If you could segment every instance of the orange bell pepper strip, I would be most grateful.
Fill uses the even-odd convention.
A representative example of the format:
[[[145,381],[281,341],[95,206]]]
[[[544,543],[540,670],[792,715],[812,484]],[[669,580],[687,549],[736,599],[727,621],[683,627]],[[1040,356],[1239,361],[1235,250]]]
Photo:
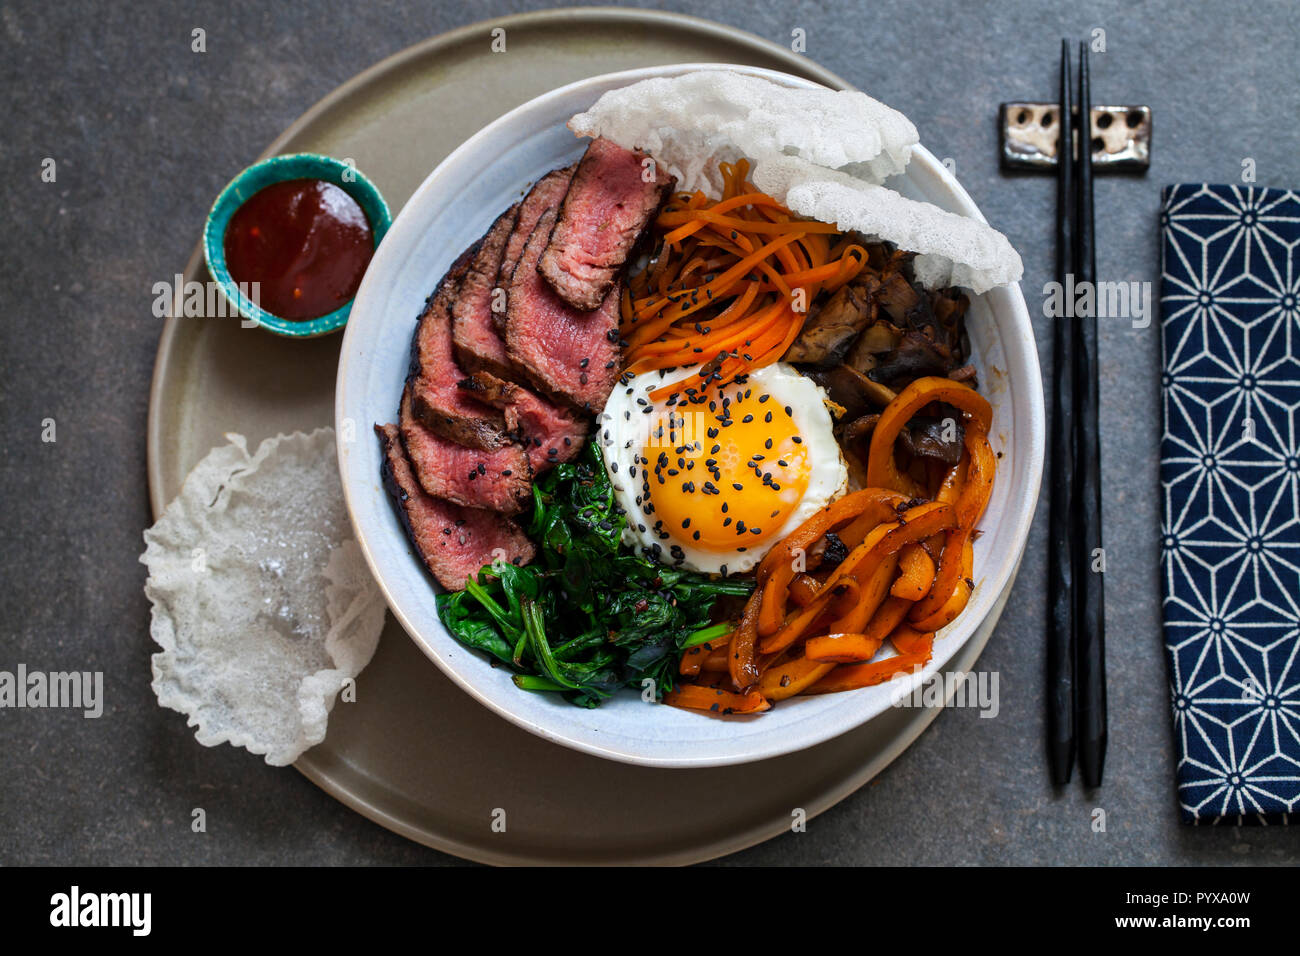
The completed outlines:
[[[715,649],[705,657],[701,667],[701,671],[713,673],[729,672],[729,665],[730,657],[728,648],[723,647]]]
[[[950,529],[946,532],[943,549],[939,556],[936,574],[930,590],[926,596],[917,602],[909,614],[909,620],[916,621],[932,616],[944,606],[953,593],[962,575],[962,557],[965,543],[971,533],[965,528],[958,527]]]
[[[693,647],[683,653],[679,662],[679,674],[683,676],[695,676],[699,674],[707,654],[702,647]]]
[[[924,634],[916,641],[910,644],[910,650],[888,659],[849,665],[841,665],[803,692],[809,694],[835,693],[879,684],[889,680],[897,675],[917,672],[927,664],[932,654],[933,634]]]
[[[861,631],[877,612],[889,595],[890,583],[893,579],[897,569],[897,555],[885,555],[866,583],[860,587],[857,600],[837,618],[825,625],[828,632],[839,633],[848,633]]]
[[[729,648],[729,672],[734,686],[740,691],[746,691],[756,683],[760,676],[756,660],[756,650],[758,635],[757,629],[759,612],[761,601],[761,594],[756,588],[747,601],[740,621],[733,633]]]
[[[821,637],[810,637],[805,644],[805,656],[821,660],[834,660],[838,662],[852,662],[869,660],[903,623],[912,602],[892,597],[880,604],[861,633],[863,648],[872,648],[871,653],[858,657],[841,657],[835,649],[839,644],[835,641],[826,641]]]
[[[733,693],[720,688],[713,688],[687,684],[663,695],[663,703],[672,706],[714,713],[722,715],[759,713],[770,708],[770,702],[760,693],[755,691],[744,694]]]
[[[968,535],[962,540],[960,552],[960,576],[948,593],[948,597],[937,610],[927,616],[917,615],[911,622],[916,629],[923,631],[936,631],[946,626],[954,620],[966,606],[973,591],[972,577],[973,571],[973,545]]]
[[[900,494],[879,489],[863,489],[840,498],[812,516],[771,550],[760,564],[757,579],[763,595],[758,628],[760,635],[767,637],[779,630],[785,619],[789,585],[796,573],[796,554],[803,554],[827,533],[836,530],[865,512],[886,509],[889,517],[894,517],[894,508],[905,500]]]
[[[935,562],[920,544],[911,544],[904,547],[900,552],[899,560],[900,574],[891,587],[890,593],[893,597],[916,602],[926,596],[934,582],[935,572]]]
[[[799,607],[805,607],[816,595],[821,587],[821,583],[814,577],[806,573],[799,573],[794,576],[790,583],[788,593],[789,601]],[[760,633],[762,628],[760,619]]]
[[[826,663],[854,663],[870,660],[878,651],[883,642],[871,638],[865,633],[832,633],[809,638],[805,645],[805,659]]]
[[[828,581],[828,585],[838,576],[852,575],[862,579],[864,570],[873,568],[884,556],[896,554],[905,544],[916,543],[939,531],[953,527],[956,523],[956,510],[951,506],[937,502],[923,502],[902,512],[897,523],[885,526],[885,532],[877,539],[874,532],[841,563]]]
[[[898,523],[888,527],[875,543],[868,541],[855,548],[835,570],[812,602],[783,624],[778,631],[765,639],[760,646],[762,654],[774,653],[787,647],[800,637],[821,613],[827,600],[834,592],[834,584],[841,578],[852,576],[860,581],[869,579],[884,558],[894,554],[906,544],[917,542],[939,531],[953,526],[955,522],[955,511],[952,506],[934,502],[926,502],[902,512]]]
[[[887,522],[897,519],[897,508],[907,500],[904,496],[891,492],[884,492],[883,494],[897,495],[895,499],[887,499],[882,496],[881,500],[865,508],[861,515],[849,523],[837,533],[841,541],[850,549],[855,548],[865,540],[871,532]]]
[[[705,661],[711,660],[713,656],[725,652],[732,639],[733,634],[729,633],[721,637],[687,649],[682,655],[679,665],[679,673],[685,676],[694,676],[700,673]]]
[[[851,575],[840,578],[831,586],[835,592],[826,604],[825,614],[829,615],[845,615],[856,607],[864,597],[865,586]]]
[[[966,427],[965,440],[967,467],[957,501],[958,519],[960,527],[972,529],[981,517],[991,496],[996,470],[996,458],[988,440],[987,432],[976,420]]]
[[[884,410],[873,431],[868,454],[868,484],[874,488],[886,488],[912,495],[918,492],[917,484],[898,470],[894,456],[894,443],[901,431],[918,411],[935,401],[952,405],[970,415],[986,435],[991,425],[992,409],[987,399],[964,384],[936,376],[926,376],[915,380],[902,390]]]
[[[758,691],[771,701],[783,700],[797,695],[829,673],[836,665],[803,657],[785,661],[774,666],[765,671],[759,685]]]
[[[916,629],[906,622],[901,622],[888,637],[890,641],[900,654],[924,654],[928,661],[933,644],[934,634]]]

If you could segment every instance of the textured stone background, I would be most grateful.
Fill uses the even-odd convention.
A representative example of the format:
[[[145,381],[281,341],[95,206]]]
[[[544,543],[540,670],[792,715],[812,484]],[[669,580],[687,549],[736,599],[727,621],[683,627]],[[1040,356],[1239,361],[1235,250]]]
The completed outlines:
[[[110,5],[83,2],[0,5],[0,73],[7,114],[0,142],[4,227],[0,234],[0,528],[0,668],[103,669],[111,719],[89,722],[67,712],[0,711],[0,863],[227,863],[454,862],[385,831],[338,804],[294,772],[270,769],[241,751],[195,747],[180,716],[156,708],[149,690],[148,606],[141,593],[140,532],[150,521],[144,475],[146,397],[160,326],[148,317],[150,285],[184,266],[212,198],[230,176],[308,106],[359,70],[420,39],[474,20],[544,6],[530,3],[325,3],[315,8],[251,2]],[[1300,186],[1295,120],[1300,114],[1296,6],[1259,0],[1236,12],[1208,4],[893,2],[702,2],[664,4],[787,43],[793,27],[807,30],[809,56],[912,117],[929,149],[956,162],[957,173],[991,221],[1025,254],[1025,291],[1034,309],[1051,269],[1052,181],[1000,175],[996,162],[995,106],[1002,100],[1051,96],[1060,37],[1105,28],[1108,51],[1092,60],[1095,102],[1149,103],[1155,114],[1154,166],[1146,178],[1102,178],[1096,187],[1101,279],[1154,280],[1159,186],[1179,180],[1236,181],[1243,156],[1256,159],[1260,185]],[[1100,794],[1054,793],[1044,774],[1042,718],[1045,502],[1011,601],[981,666],[1001,674],[1001,719],[981,720],[973,710],[948,711],[881,777],[808,827],[728,859],[738,863],[1264,863],[1300,861],[1297,829],[1185,829],[1177,821],[1157,573],[1158,332],[1112,321],[1101,330],[1111,735],[1107,782]],[[194,786],[217,791],[236,823],[195,841],[187,826]],[[208,30],[209,54],[199,60],[188,49],[194,26]],[[57,186],[39,183],[40,161],[50,155],[60,163]],[[1090,832],[1090,811],[1100,805],[1109,815],[1106,835]],[[40,421],[59,421],[58,445],[39,442]],[[1049,358],[1046,321],[1038,319],[1042,357]]]

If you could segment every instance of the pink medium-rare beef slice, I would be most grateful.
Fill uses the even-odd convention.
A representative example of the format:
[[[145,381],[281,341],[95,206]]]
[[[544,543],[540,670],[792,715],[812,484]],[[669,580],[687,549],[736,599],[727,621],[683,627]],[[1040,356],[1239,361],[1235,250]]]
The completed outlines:
[[[499,376],[510,376],[510,365],[493,311],[504,312],[505,287],[499,287],[497,280],[507,244],[518,217],[520,204],[515,204],[498,217],[481,240],[461,282],[452,309],[452,333],[454,353],[461,367],[468,372],[486,371]]]
[[[482,242],[464,251],[440,281],[419,317],[412,340],[410,369],[407,382],[413,415],[427,427],[448,440],[488,451],[510,444],[504,434],[505,424],[503,415],[497,410],[476,401],[455,385],[466,376],[457,362],[453,351],[451,315],[459,288]]]
[[[508,293],[506,344],[510,359],[542,393],[590,414],[599,413],[618,378],[620,358],[618,328],[620,287],[615,283],[597,310],[582,312],[559,297],[535,267],[553,226],[556,214],[550,211],[539,220],[512,275]]]
[[[521,445],[509,442],[490,450],[472,448],[448,440],[424,426],[412,413],[409,393],[404,393],[399,415],[399,429],[402,443],[417,479],[426,493],[464,506],[494,510],[506,514],[518,514],[531,502],[531,468],[528,457]]]
[[[552,170],[534,184],[520,203],[514,227],[507,241],[498,273],[497,286],[508,290],[509,282],[527,241],[539,221],[547,212],[559,209],[577,167],[576,163],[569,166]],[[504,335],[506,321],[505,313],[499,311],[492,314],[499,332]]]
[[[584,446],[591,425],[584,417],[556,404],[513,382],[503,380],[488,373],[479,372],[461,383],[461,387],[469,390],[479,399],[503,410],[508,432],[522,444],[527,453],[535,478],[553,465],[573,459]]]
[[[558,218],[537,268],[557,294],[576,309],[593,312],[604,303],[641,236],[673,186],[675,178],[662,172],[645,153],[623,148],[601,137],[592,141],[577,168],[559,210]]]
[[[535,555],[535,547],[515,521],[496,512],[464,507],[428,495],[420,485],[405,454],[398,425],[376,425],[375,429],[381,448],[381,473],[384,485],[395,501],[401,521],[421,561],[442,586],[450,590],[462,590],[468,578],[476,577],[482,567],[499,559],[518,565],[528,564]]]

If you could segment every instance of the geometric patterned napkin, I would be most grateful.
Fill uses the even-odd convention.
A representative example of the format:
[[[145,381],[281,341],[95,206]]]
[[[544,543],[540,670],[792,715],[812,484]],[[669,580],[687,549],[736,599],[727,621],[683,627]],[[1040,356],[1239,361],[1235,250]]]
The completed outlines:
[[[1172,709],[1178,748],[1178,797],[1184,820],[1195,823],[1285,822],[1300,809],[1300,193],[1273,189],[1186,184],[1167,187],[1163,193],[1161,302],[1163,435],[1161,443],[1163,627],[1171,678]]]

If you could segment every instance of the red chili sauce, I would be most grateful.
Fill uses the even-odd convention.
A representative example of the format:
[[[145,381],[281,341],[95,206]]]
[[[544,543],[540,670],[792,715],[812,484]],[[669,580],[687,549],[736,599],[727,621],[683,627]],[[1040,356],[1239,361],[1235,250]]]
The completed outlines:
[[[259,305],[271,314],[290,320],[307,320],[327,315],[352,300],[374,251],[373,232],[362,208],[344,189],[321,180],[297,179],[268,185],[244,202],[232,216],[223,239],[227,266],[235,283],[260,283]]]

